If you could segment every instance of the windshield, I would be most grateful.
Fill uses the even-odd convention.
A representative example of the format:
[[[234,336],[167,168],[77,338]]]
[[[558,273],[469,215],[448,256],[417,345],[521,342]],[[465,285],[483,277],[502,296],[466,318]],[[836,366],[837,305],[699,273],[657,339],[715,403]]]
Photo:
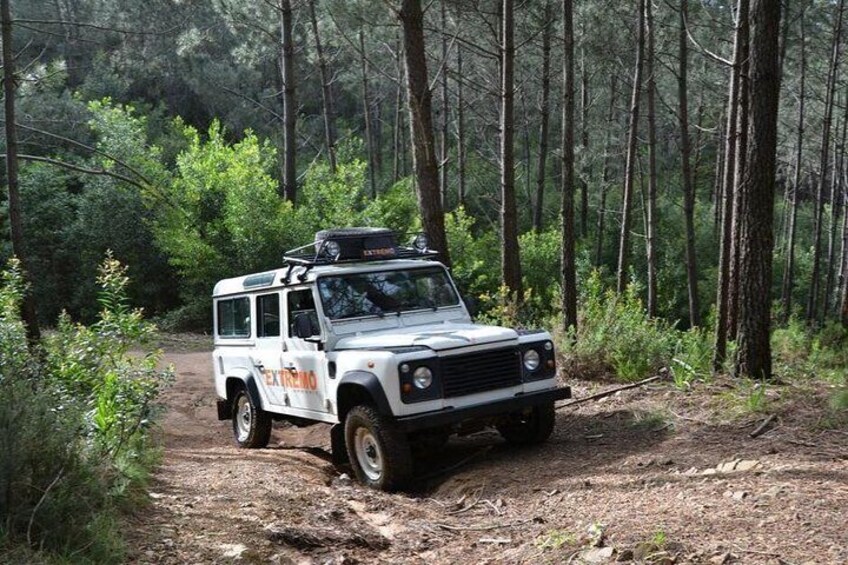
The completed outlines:
[[[351,274],[347,275],[320,277],[318,281],[318,287],[325,315],[333,320],[372,316],[382,317],[388,314],[399,314],[405,311],[428,309],[436,310],[441,307],[458,305],[459,301],[456,293],[445,271],[439,268],[426,268],[409,270]]]

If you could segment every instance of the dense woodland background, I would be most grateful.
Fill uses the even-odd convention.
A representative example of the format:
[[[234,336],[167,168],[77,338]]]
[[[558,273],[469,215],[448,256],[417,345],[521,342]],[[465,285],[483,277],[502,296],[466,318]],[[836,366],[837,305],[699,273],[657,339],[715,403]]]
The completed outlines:
[[[318,228],[356,224],[386,225],[405,231],[427,228],[437,248],[444,248],[444,223],[454,270],[466,292],[483,297],[493,315],[514,310],[521,323],[547,322],[580,331],[574,304],[597,268],[601,288],[634,286],[648,313],[683,328],[702,327],[715,331],[716,369],[739,328],[740,292],[774,298],[774,320],[799,316],[818,328],[831,319],[846,323],[846,143],[848,103],[843,25],[844,1],[783,1],[778,28],[758,32],[774,36],[779,87],[776,175],[765,180],[773,197],[750,207],[773,217],[773,227],[744,235],[746,156],[762,144],[753,119],[762,94],[753,95],[756,7],[777,17],[778,3],[695,1],[572,2],[455,0],[386,2],[320,0],[190,1],[53,0],[48,2],[11,2],[7,40],[14,67],[15,129],[19,167],[23,256],[40,322],[51,326],[63,309],[76,319],[90,320],[98,311],[91,275],[108,248],[129,267],[131,299],[172,328],[207,328],[210,289],[217,279],[278,266],[283,250],[305,243]],[[742,278],[745,241],[774,257],[758,281]],[[9,213],[4,210],[0,256],[11,256]],[[754,317],[766,318],[756,331],[769,328],[768,302]]]

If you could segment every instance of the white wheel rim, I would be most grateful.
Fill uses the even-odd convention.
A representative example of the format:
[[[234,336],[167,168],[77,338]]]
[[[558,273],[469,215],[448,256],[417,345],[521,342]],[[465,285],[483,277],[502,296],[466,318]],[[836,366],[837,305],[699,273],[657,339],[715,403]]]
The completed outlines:
[[[354,441],[355,452],[360,466],[364,473],[370,480],[376,481],[382,477],[383,460],[381,448],[375,436],[367,428],[361,427],[356,430]]]
[[[238,400],[237,404],[236,417],[237,439],[241,442],[246,441],[250,433],[252,418],[252,409],[249,401],[246,395],[241,395]]]

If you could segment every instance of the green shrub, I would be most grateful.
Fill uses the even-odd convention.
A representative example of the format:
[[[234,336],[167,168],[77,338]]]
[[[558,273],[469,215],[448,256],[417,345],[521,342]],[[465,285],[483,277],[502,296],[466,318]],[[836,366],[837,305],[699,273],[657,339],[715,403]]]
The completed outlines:
[[[796,366],[807,361],[810,352],[811,340],[806,325],[800,318],[792,316],[784,326],[776,328],[773,332],[771,338],[772,353],[775,360],[779,363]]]
[[[369,201],[361,213],[362,225],[377,227],[386,227],[400,233],[416,232],[421,230],[421,222],[411,176],[397,182],[386,191],[378,195],[378,198]]]
[[[497,292],[500,285],[500,248],[495,232],[488,230],[477,233],[474,219],[461,206],[445,216],[445,222],[450,254],[453,264],[453,276],[462,291],[474,296]]]
[[[146,435],[154,412],[151,402],[170,378],[170,372],[157,370],[159,354],[137,356],[129,351],[152,335],[153,327],[143,321],[140,310],[130,308],[125,294],[128,282],[124,267],[108,256],[98,278],[102,311],[96,323],[87,327],[73,323],[64,315],[56,333],[43,342],[43,351],[33,354],[27,348],[25,330],[18,313],[23,289],[21,272],[15,261],[4,274],[0,288],[0,562],[24,553],[26,560],[47,560],[52,556],[72,556],[75,561],[115,562],[121,558],[118,514],[122,502],[137,491],[155,455]]]
[[[590,366],[610,370],[619,378],[626,381],[635,381],[651,375],[662,367],[670,367],[677,383],[681,385],[695,378],[703,378],[708,376],[711,348],[706,331],[694,329],[683,333],[664,320],[648,317],[639,295],[639,288],[631,284],[622,296],[609,289],[605,289],[599,272],[594,271],[583,284],[579,307],[579,327],[576,341],[570,335],[561,340],[563,352],[574,359],[580,367]]]

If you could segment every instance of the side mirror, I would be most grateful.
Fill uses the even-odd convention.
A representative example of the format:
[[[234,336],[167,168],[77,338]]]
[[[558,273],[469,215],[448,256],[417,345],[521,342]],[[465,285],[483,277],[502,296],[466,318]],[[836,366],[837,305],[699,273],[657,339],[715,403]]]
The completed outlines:
[[[477,316],[479,309],[479,304],[476,298],[472,296],[463,295],[463,301],[471,317],[473,318]]]
[[[306,340],[320,334],[320,328],[318,328],[313,317],[310,313],[300,313],[295,316],[294,323],[294,332],[296,337]]]

